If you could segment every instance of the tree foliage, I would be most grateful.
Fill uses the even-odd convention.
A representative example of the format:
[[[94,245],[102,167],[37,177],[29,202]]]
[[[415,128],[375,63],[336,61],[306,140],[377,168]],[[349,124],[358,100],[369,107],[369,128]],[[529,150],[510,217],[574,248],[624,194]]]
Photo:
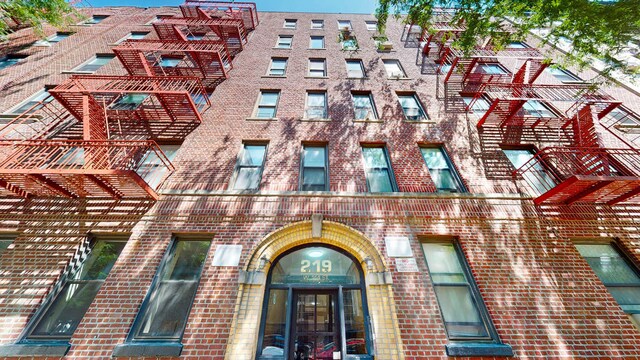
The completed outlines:
[[[621,60],[621,54],[630,51],[637,52],[640,45],[640,0],[599,1],[585,0],[463,0],[447,2],[430,0],[379,0],[377,14],[380,32],[384,32],[386,21],[389,14],[407,14],[406,21],[428,29],[432,22],[432,16],[438,8],[455,8],[451,23],[463,24],[467,27],[454,42],[453,46],[468,53],[478,45],[478,39],[492,38],[492,44],[500,48],[512,41],[522,41],[534,29],[549,29],[543,34],[541,43],[554,45],[563,40],[570,41],[569,56],[566,61],[582,66],[588,65],[592,59],[597,58],[605,63],[604,73],[609,74],[615,70],[620,70],[628,74],[640,74],[640,68],[629,65],[627,61]]]
[[[0,37],[6,36],[11,30],[12,24],[18,23],[32,26],[37,34],[42,34],[43,25],[46,23],[56,27],[63,27],[70,24],[77,19],[75,16],[76,12],[72,5],[65,0],[0,0]]]

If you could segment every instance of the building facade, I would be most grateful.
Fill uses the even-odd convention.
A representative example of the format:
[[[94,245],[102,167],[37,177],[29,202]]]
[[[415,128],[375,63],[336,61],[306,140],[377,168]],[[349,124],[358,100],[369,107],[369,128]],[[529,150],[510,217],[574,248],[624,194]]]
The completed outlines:
[[[427,31],[390,19],[385,35],[378,34],[372,15],[257,12],[253,4],[189,1],[180,8],[145,8],[126,7],[86,9],[88,18],[64,33],[47,27],[48,39],[38,41],[29,28],[16,31],[2,44],[0,120],[0,355],[6,357],[56,358],[169,357],[212,359],[418,359],[454,357],[577,358],[640,358],[640,234],[638,220],[640,212],[639,94],[616,82],[597,90],[584,81],[598,76],[593,70],[572,71],[548,65],[535,36],[501,50],[487,46],[468,56],[448,47],[447,37],[459,30],[435,26]]]

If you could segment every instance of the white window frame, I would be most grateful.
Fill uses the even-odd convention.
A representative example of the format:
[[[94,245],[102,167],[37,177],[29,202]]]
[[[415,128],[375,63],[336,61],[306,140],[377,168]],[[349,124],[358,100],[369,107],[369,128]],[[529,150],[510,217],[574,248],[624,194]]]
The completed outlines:
[[[275,48],[280,49],[292,49],[293,41],[293,35],[278,35],[278,36]],[[288,47],[282,47],[280,46],[282,38],[283,39],[290,39],[289,44],[288,42]]]
[[[308,66],[307,77],[322,78],[328,77],[327,76],[327,62],[325,58],[309,58],[308,62]],[[312,63],[316,63],[317,64],[322,63],[322,68],[323,74],[320,76],[315,75],[312,73]],[[313,69],[313,70],[317,70],[318,69]]]

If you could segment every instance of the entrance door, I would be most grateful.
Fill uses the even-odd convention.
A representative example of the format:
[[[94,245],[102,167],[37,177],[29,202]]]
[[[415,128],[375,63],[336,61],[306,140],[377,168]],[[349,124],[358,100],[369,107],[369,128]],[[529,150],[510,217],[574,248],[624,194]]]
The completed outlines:
[[[338,290],[333,290],[294,290],[293,312],[292,317],[293,321],[290,359],[297,360],[324,360],[341,359],[341,349],[338,301]]]

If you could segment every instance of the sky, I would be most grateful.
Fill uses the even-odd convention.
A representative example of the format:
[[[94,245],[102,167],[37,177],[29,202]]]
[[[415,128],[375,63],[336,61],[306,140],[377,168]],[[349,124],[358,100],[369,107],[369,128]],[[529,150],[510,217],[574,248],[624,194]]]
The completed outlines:
[[[319,12],[342,13],[358,13],[371,14],[374,12],[377,2],[374,0],[248,0],[255,2],[259,11],[299,12]],[[140,7],[175,6],[182,4],[183,0],[85,0],[83,1],[95,7],[110,6],[136,6]]]

